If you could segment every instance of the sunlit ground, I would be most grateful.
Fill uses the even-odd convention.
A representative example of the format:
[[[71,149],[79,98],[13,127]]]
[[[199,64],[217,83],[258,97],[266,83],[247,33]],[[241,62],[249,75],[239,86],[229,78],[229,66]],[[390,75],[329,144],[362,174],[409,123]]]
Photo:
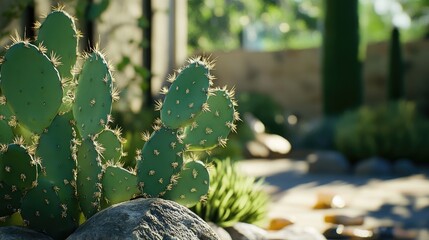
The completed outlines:
[[[269,218],[282,217],[294,220],[296,225],[315,227],[320,233],[333,225],[324,222],[325,215],[338,214],[352,216],[364,216],[364,223],[359,229],[372,229],[379,226],[395,226],[407,229],[417,229],[418,239],[429,239],[429,184],[428,173],[396,178],[380,178],[349,175],[315,174],[306,173],[308,167],[305,161],[296,161],[288,159],[280,159],[276,160],[249,160],[240,162],[239,167],[245,173],[252,176],[264,177],[269,184],[267,188],[271,193],[273,197],[269,212]],[[336,202],[339,208],[345,204],[344,208],[313,209],[317,201],[332,196],[337,196]]]

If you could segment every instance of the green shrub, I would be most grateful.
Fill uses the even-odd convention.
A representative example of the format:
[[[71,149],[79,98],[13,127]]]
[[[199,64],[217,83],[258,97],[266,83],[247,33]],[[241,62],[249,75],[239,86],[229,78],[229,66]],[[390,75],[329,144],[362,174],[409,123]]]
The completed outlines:
[[[210,186],[209,195],[207,201],[198,203],[191,210],[208,222],[212,222],[223,227],[231,226],[238,222],[243,222],[256,224],[265,218],[269,199],[268,194],[262,188],[264,181],[263,179],[257,180],[253,177],[251,177],[238,173],[236,166],[229,158],[224,160],[214,160],[215,167],[211,169],[210,176]]]
[[[340,119],[338,123],[335,135],[335,144],[336,148],[348,157],[352,162],[375,155],[386,158],[390,160],[395,160],[401,158],[408,158],[417,161],[423,161],[429,157],[429,121],[419,114],[414,103],[406,101],[398,101],[375,107],[362,107],[358,110],[346,113]]]

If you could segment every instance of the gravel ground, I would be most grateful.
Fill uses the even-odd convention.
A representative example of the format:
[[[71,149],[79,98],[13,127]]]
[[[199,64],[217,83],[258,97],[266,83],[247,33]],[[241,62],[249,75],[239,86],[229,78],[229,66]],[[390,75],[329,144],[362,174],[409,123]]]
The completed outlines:
[[[265,178],[268,184],[267,189],[272,194],[272,201],[269,212],[269,218],[282,217],[294,220],[296,225],[312,227],[321,232],[334,225],[324,222],[325,215],[337,214],[349,216],[364,216],[364,224],[358,227],[364,229],[371,229],[382,226],[394,226],[418,232],[416,239],[429,239],[429,171],[423,171],[423,174],[417,174],[404,177],[390,177],[380,178],[376,176],[363,177],[351,174],[335,175],[307,173],[308,166],[305,161],[286,159],[267,160],[251,159],[239,162],[239,169],[247,175]],[[313,209],[321,196],[338,196],[345,204],[345,208]]]

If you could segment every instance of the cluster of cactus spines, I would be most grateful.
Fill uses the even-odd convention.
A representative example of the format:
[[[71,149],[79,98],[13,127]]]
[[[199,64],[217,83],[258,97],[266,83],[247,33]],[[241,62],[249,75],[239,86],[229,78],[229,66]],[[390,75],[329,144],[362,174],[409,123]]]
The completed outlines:
[[[0,63],[0,221],[9,222],[18,214],[26,226],[46,233],[55,238],[63,239],[77,228],[81,214],[86,218],[111,205],[137,197],[164,197],[189,206],[205,199],[208,191],[209,179],[207,168],[202,162],[188,157],[195,151],[205,151],[219,145],[224,147],[230,130],[235,130],[235,121],[239,119],[234,107],[233,91],[212,87],[213,76],[209,74],[213,64],[202,58],[191,59],[187,66],[179,70],[176,77],[170,77],[171,86],[162,105],[160,101],[157,109],[161,111],[161,118],[155,121],[153,134],[145,134],[146,144],[138,152],[136,169],[129,170],[122,168],[121,157],[125,155],[122,148],[123,140],[120,136],[120,129],[110,130],[112,103],[117,97],[110,66],[98,48],[89,53],[80,54],[76,52],[79,34],[75,27],[74,19],[58,7],[40,24],[35,24],[40,33],[34,43],[16,37]],[[76,64],[77,58],[83,60],[81,69]],[[22,72],[22,65],[26,65],[26,70]],[[62,40],[58,42],[58,34]]]

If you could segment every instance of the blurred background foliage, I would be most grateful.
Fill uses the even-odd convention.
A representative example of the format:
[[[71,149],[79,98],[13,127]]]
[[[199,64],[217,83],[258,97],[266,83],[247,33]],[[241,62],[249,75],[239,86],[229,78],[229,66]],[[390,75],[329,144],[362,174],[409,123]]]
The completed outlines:
[[[323,0],[188,0],[189,21],[188,46],[190,52],[199,51],[209,51],[220,50],[225,51],[243,48],[249,50],[260,50],[269,51],[287,49],[300,49],[320,46],[322,41],[321,28],[321,18],[323,14]],[[429,0],[359,0],[360,11],[361,41],[368,43],[387,40],[390,35],[390,30],[394,25],[400,28],[404,42],[423,38],[429,36]],[[206,29],[202,33],[201,29]]]

